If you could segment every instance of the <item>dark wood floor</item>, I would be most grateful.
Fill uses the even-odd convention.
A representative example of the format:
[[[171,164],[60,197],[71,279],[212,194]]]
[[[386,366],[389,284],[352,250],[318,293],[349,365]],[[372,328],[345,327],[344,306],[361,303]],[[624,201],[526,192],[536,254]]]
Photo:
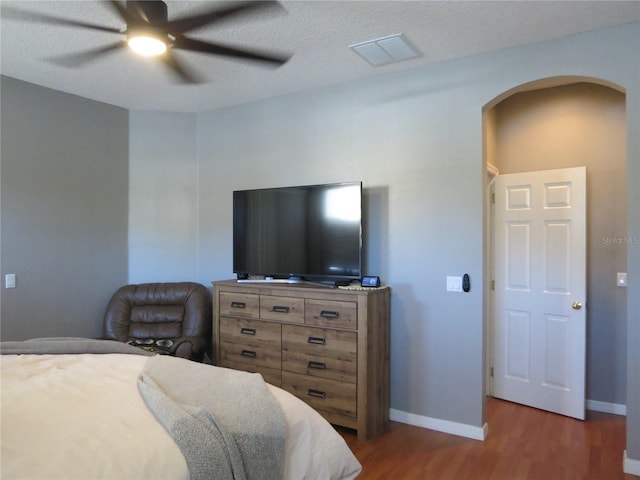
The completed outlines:
[[[433,479],[438,480],[576,480],[580,479],[599,480],[639,480],[634,476],[622,472],[623,453],[625,448],[625,417],[589,411],[585,422],[496,399],[490,399],[487,406],[487,419],[489,434],[484,442],[464,438],[395,422],[390,422],[390,428],[383,434],[368,442],[358,442],[353,431],[344,429],[338,430],[363,466],[359,480]]]

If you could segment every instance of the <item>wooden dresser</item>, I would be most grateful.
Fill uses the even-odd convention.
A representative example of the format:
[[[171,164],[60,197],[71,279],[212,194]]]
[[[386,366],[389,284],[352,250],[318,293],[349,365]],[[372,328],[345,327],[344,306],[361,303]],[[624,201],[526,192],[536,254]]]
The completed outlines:
[[[367,440],[382,432],[387,427],[389,412],[389,331],[390,289],[386,287],[377,289],[353,290],[284,284],[240,283],[234,280],[213,282],[214,326],[213,330],[214,362],[219,366],[261,373],[265,380],[290,392],[311,405],[331,423],[357,430],[358,440]]]

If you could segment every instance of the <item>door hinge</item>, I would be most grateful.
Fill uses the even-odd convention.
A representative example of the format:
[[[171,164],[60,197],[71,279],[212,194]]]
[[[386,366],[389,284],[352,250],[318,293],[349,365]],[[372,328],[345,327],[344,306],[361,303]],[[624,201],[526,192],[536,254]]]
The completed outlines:
[[[491,283],[491,290],[495,290],[495,280],[492,280]]]
[[[495,204],[495,193],[491,193],[491,203],[494,204]]]
[[[494,377],[494,367],[491,367],[490,370],[490,377]]]

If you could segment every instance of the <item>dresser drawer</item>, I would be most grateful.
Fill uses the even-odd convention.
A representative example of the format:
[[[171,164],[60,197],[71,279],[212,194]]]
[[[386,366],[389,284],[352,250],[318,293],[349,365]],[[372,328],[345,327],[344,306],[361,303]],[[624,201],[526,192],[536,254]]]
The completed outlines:
[[[249,365],[267,367],[265,368],[281,369],[281,353],[280,349],[268,346],[250,345],[244,345],[222,341],[220,343],[220,358],[223,365],[225,361],[240,362]]]
[[[267,295],[260,295],[260,318],[265,319],[286,322],[304,323],[304,310],[305,304],[303,298],[273,296]]]
[[[235,343],[246,346],[251,346],[270,347],[274,349],[280,350],[281,346],[281,324],[264,322],[246,319],[225,317],[220,317],[220,338],[222,342]]]
[[[357,305],[355,302],[341,301],[334,301],[310,299],[306,299],[305,304],[305,324],[311,325],[342,328],[357,329]]]
[[[220,315],[235,316],[239,316],[253,318],[259,318],[259,295],[255,294],[232,293],[228,292],[220,292],[219,297],[219,301],[220,305],[218,307]]]
[[[282,388],[288,391],[309,404],[314,408],[324,411],[346,416],[353,417],[357,417],[357,397],[355,384],[340,382],[332,380],[316,378],[294,373],[282,371]]]
[[[238,362],[231,360],[223,360],[220,366],[223,367],[255,373],[260,373],[265,381],[266,382],[279,387],[281,386],[281,370],[264,367],[260,365]]]
[[[282,325],[282,369],[288,371],[324,378],[353,383],[357,381],[357,332],[352,332],[291,325]]]

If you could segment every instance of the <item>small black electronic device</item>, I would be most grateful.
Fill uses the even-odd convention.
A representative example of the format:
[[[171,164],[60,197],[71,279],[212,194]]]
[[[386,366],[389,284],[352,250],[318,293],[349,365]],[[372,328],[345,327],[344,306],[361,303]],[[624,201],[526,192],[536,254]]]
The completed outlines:
[[[379,287],[380,285],[380,278],[377,276],[366,276],[362,277],[361,282],[362,287]]]
[[[462,287],[464,292],[469,292],[470,290],[470,279],[468,274],[464,274],[462,280]]]

